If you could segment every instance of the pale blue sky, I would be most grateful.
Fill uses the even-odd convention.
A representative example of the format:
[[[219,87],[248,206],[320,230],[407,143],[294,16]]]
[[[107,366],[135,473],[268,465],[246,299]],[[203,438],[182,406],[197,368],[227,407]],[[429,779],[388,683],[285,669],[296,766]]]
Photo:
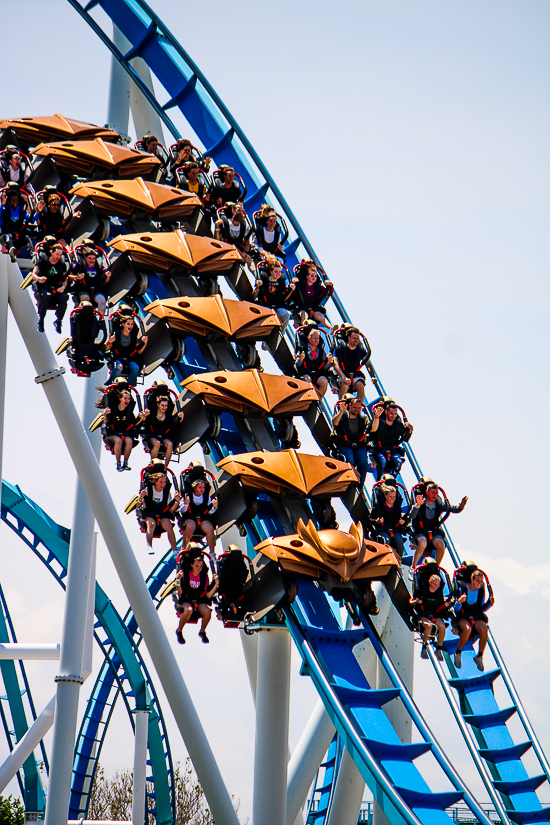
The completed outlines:
[[[194,58],[241,125],[288,200],[349,311],[371,341],[374,362],[389,392],[404,406],[415,429],[412,444],[424,470],[443,485],[454,503],[465,493],[471,497],[466,511],[449,524],[463,555],[481,560],[491,574],[497,597],[491,624],[543,745],[550,751],[550,726],[539,686],[550,681],[548,620],[550,594],[545,479],[548,456],[548,280],[550,8],[547,2],[491,2],[467,0],[441,2],[249,2],[185,4],[156,0],[155,10]],[[2,116],[61,113],[97,123],[105,121],[109,64],[107,52],[67,2],[22,0],[17,6],[18,32],[5,39],[0,60],[3,70]],[[205,652],[192,646],[191,689],[217,739],[215,749],[231,791],[243,799],[243,812],[250,812],[249,775],[253,732],[250,707],[237,640],[218,631],[208,653],[208,687],[203,691],[195,677]],[[4,477],[19,484],[60,522],[70,525],[71,513],[54,484],[43,482],[56,451],[72,499],[73,477],[62,441],[54,434],[42,455],[24,458],[13,441],[6,448]],[[45,611],[38,611],[21,595],[11,560],[26,553],[8,539],[3,561],[23,641],[31,641],[40,615],[44,640],[52,642],[61,601],[55,590],[44,584]],[[16,406],[37,404],[47,433],[53,425],[13,333],[8,422],[10,436],[33,424]],[[442,698],[427,719],[455,755],[456,766],[469,779],[473,776]],[[314,696],[304,679],[296,679],[293,741]],[[235,660],[231,722],[223,719],[216,694]],[[118,478],[109,463],[106,473],[122,508],[132,493],[136,478]],[[236,764],[227,729],[239,727],[248,746]],[[437,689],[427,668],[416,665],[417,685],[430,698]],[[143,541],[131,525],[137,553],[146,570]],[[37,696],[47,701],[54,687],[47,681],[37,687]],[[103,761],[113,770],[119,758],[112,747]],[[166,611],[166,624],[172,634],[172,616]],[[121,605],[120,590],[108,585]]]

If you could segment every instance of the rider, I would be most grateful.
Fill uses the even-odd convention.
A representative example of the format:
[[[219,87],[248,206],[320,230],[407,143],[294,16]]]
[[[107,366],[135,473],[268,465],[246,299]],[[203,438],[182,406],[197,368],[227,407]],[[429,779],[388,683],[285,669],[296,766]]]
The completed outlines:
[[[107,300],[103,292],[111,277],[111,272],[98,259],[97,251],[92,247],[85,247],[80,251],[81,259],[74,264],[72,272],[73,286],[73,292],[78,303],[87,302],[95,304],[101,313],[105,314]]]
[[[20,190],[17,183],[10,183],[2,192],[0,208],[0,239],[4,251],[9,251],[11,260],[15,263],[17,251],[25,244],[30,254],[34,252],[34,246],[28,232],[28,225],[31,221],[32,215],[29,196],[24,190]]]
[[[88,374],[101,368],[104,364],[104,345],[107,335],[105,322],[99,311],[94,308],[91,303],[83,301],[78,308],[74,309],[70,316],[71,343],[68,352],[68,357],[71,364],[78,371],[82,371],[83,374]]]
[[[429,540],[433,544],[437,565],[441,564],[445,551],[445,540],[443,531],[441,527],[441,516],[448,512],[456,514],[462,512],[469,498],[464,496],[459,505],[453,506],[443,501],[439,494],[439,486],[434,482],[429,480],[420,486],[419,490],[415,497],[415,505],[411,513],[414,540],[416,544],[412,567],[413,571],[427,547]]]
[[[386,475],[383,482],[373,488],[369,518],[377,535],[393,548],[400,560],[404,554],[404,541],[406,529],[406,525],[402,510],[403,498],[395,483],[394,477]]]
[[[128,311],[120,310],[120,323],[116,328],[114,333],[109,336],[105,348],[106,352],[110,352],[112,360],[111,371],[107,381],[109,385],[126,370],[128,374],[128,383],[132,386],[136,386],[140,366],[132,359],[137,355],[141,354],[147,346],[148,336],[140,336],[139,330],[132,315]]]
[[[262,305],[276,310],[282,324],[282,332],[286,329],[290,316],[287,306],[291,296],[295,289],[294,283],[287,287],[280,261],[274,256],[267,253],[256,269],[256,275],[255,288],[251,299]]]
[[[273,208],[268,204],[264,203],[261,207],[255,218],[255,237],[257,246],[264,251],[272,254],[279,258],[285,259],[286,257],[282,247],[281,234],[281,230],[278,223],[277,214]]]
[[[128,462],[133,446],[137,443],[137,429],[145,417],[145,412],[140,412],[136,418],[134,414],[131,396],[129,390],[122,389],[115,391],[116,406],[112,409],[107,406],[103,412],[103,423],[102,432],[105,443],[112,449],[116,458],[116,471],[130,470]],[[124,445],[124,459],[122,462],[122,449]]]
[[[169,409],[170,400],[168,396],[160,395],[154,398],[156,410],[147,409],[145,413],[147,417],[143,427],[144,441],[149,449],[152,460],[157,458],[161,445],[165,447],[165,466],[168,466],[172,456],[174,447],[174,439],[172,432],[175,427],[183,421],[184,414],[180,411],[171,413]]]
[[[177,556],[177,549],[176,540],[173,528],[173,522],[178,505],[181,500],[181,496],[177,490],[174,497],[170,499],[171,483],[162,465],[156,472],[150,472],[145,475],[143,485],[138,498],[136,506],[139,518],[144,520],[147,528],[146,533],[147,546],[149,555],[154,553],[152,544],[157,524],[167,533],[173,553]],[[156,469],[153,464],[152,470]]]
[[[233,167],[226,165],[221,165],[218,170],[221,183],[214,183],[210,191],[211,199],[216,208],[220,208],[229,202],[235,203],[244,201],[244,195],[239,185],[235,180],[235,173]]]
[[[356,392],[358,400],[363,402],[365,391],[365,375],[360,370],[361,365],[367,361],[368,354],[362,342],[359,330],[350,325],[343,333],[334,351],[334,366],[339,378],[339,397],[342,398],[347,392]]]
[[[328,383],[329,369],[333,359],[330,353],[326,353],[322,339],[318,328],[314,325],[307,333],[306,342],[303,349],[301,349],[297,352],[295,360],[295,372],[297,377],[310,381],[316,388],[319,394],[320,398],[323,398],[328,388]],[[298,336],[296,341],[298,345]]]
[[[44,320],[48,309],[52,301],[55,300],[56,316],[54,327],[57,332],[61,334],[62,321],[67,307],[68,297],[67,291],[68,277],[68,264],[63,256],[64,250],[61,244],[55,243],[49,249],[49,253],[39,259],[32,273],[32,278],[36,285],[36,291],[39,319],[37,327],[39,332],[44,333]]]
[[[478,655],[474,657],[474,661],[479,671],[484,671],[483,655],[486,647],[488,634],[488,618],[485,611],[494,605],[494,598],[491,586],[486,576],[473,562],[463,564],[454,574],[455,590],[457,594],[455,611],[456,615],[453,624],[455,631],[460,635],[454,659],[455,667],[461,668],[462,664],[462,650],[467,641],[475,634],[479,635]],[[487,592],[485,586],[487,582]]]
[[[368,436],[373,424],[364,412],[362,403],[352,395],[347,395],[337,402],[337,411],[333,418],[333,440],[339,452],[343,455],[345,460],[359,471],[361,487],[365,484],[366,475],[370,468],[366,446]]]
[[[250,267],[252,263],[252,259],[249,254],[251,249],[250,236],[252,231],[245,217],[244,209],[242,203],[232,203],[228,202],[225,206],[225,215],[223,215],[215,221],[215,239],[234,245],[241,253],[246,263]]]
[[[33,195],[34,190],[30,182],[30,179],[34,171],[31,164],[25,158],[25,161],[16,146],[8,145],[4,151],[2,159],[0,162],[0,187],[4,187],[11,182],[16,183],[20,189],[24,188]]]
[[[294,268],[293,283],[296,289],[292,299],[300,318],[300,323],[304,324],[307,318],[311,318],[324,327],[331,328],[326,318],[326,309],[321,304],[333,294],[334,288],[332,282],[327,280],[323,283],[320,278],[317,268],[313,261],[303,261]]]
[[[371,431],[371,454],[376,467],[377,481],[381,478],[384,473],[389,473],[395,477],[399,475],[401,467],[405,460],[404,451],[400,444],[409,441],[413,431],[413,426],[407,421],[403,422],[397,411],[397,406],[392,399],[387,398],[380,404],[373,405],[373,412],[380,407],[383,411],[384,415],[376,416]]]
[[[196,162],[201,169],[207,173],[213,158],[206,156],[198,158],[194,156],[193,151],[194,147],[192,143],[189,139],[180,139],[175,146],[175,158],[172,159],[170,165],[170,174],[174,176],[177,169],[191,162]]]
[[[209,492],[206,488],[206,482],[204,472],[190,481],[189,492],[185,492],[179,510],[184,548],[189,544],[199,525],[206,538],[210,551],[214,554],[216,537],[211,520],[207,518],[215,513],[218,507],[218,496],[210,497]]]
[[[182,634],[183,627],[191,619],[195,608],[201,617],[201,628],[198,634],[204,644],[210,643],[206,631],[211,617],[211,600],[218,587],[218,577],[215,573],[211,585],[209,581],[208,573],[200,546],[194,544],[185,555],[177,574],[177,612],[180,617],[176,636],[179,644],[185,644],[185,640]]]
[[[55,186],[46,186],[42,194],[39,194],[34,221],[36,222],[38,234],[41,239],[47,236],[53,236],[58,240],[69,242],[70,238],[67,229],[73,218],[73,213],[64,200],[62,205],[62,198]],[[76,212],[74,217],[80,217],[82,213]]]
[[[451,618],[450,609],[454,600],[453,594],[445,598],[444,589],[446,575],[433,560],[429,559],[420,567],[415,578],[414,592],[410,602],[416,616],[423,641],[421,653],[421,658],[428,659],[428,645],[434,626],[437,631],[436,659],[443,661],[442,649],[445,636],[445,621]]]

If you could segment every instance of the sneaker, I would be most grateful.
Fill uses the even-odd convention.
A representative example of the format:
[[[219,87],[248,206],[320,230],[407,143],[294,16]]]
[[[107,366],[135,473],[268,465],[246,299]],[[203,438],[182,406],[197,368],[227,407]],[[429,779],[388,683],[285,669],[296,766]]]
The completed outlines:
[[[119,472],[123,471],[124,468],[121,462],[117,462],[116,467],[117,471]]]
[[[15,247],[11,246],[9,250],[9,255],[12,262],[15,263],[17,262],[17,259]]]
[[[62,329],[60,320],[56,320],[54,323],[54,328],[57,333],[61,334]]]
[[[484,671],[484,666],[483,659],[481,655],[477,655],[473,660],[477,667],[479,671]]]
[[[420,655],[421,659],[427,660],[429,657],[427,646],[428,645],[424,644],[422,646],[421,653]]]
[[[151,555],[155,552],[152,546],[148,546],[148,554]]]
[[[37,325],[37,329],[39,333],[43,333],[45,332],[43,320],[39,320]]]
[[[445,661],[444,660],[442,649],[438,647],[436,647],[435,655],[437,660],[441,662]]]
[[[454,655],[454,666],[458,668],[461,668],[462,664],[462,656],[460,651],[457,651]]]
[[[414,578],[415,568],[411,565],[409,569],[408,576],[408,578],[411,582]]]
[[[205,631],[199,631],[199,637],[204,644],[208,644],[209,642],[209,640],[207,636]]]
[[[268,347],[266,343],[264,342],[263,341],[261,347],[263,351],[268,351]]]
[[[127,461],[125,460],[122,467],[122,470],[126,471],[130,471],[131,469],[131,467],[129,466]]]
[[[182,645],[186,643],[186,641],[183,636],[181,631],[177,630],[176,631],[176,637],[179,644]]]

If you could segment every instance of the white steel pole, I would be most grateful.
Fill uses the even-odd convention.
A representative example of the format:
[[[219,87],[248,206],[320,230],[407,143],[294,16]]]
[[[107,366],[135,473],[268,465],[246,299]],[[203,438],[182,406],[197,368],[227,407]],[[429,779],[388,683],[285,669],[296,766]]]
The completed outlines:
[[[254,766],[253,825],[286,825],[286,799],[287,777],[291,642],[289,632],[280,630],[266,630],[259,633],[256,708],[256,725]]]
[[[1,273],[0,278],[0,482],[2,478],[3,442],[4,420],[5,394],[5,384],[7,360],[7,329],[8,307],[8,285],[5,273]],[[4,254],[3,258],[8,258]]]
[[[0,767],[0,793],[2,793],[8,784],[41,741],[54,722],[56,700],[54,696],[16,745],[9,755]]]
[[[238,825],[238,819],[180,670],[146,586],[141,572],[98,464],[52,352],[47,339],[35,330],[36,314],[29,295],[20,289],[21,277],[19,269],[15,264],[3,263],[9,272],[9,296],[11,308],[36,370],[79,475],[137,621],[203,789],[209,806],[218,825]],[[8,256],[0,256],[0,279],[2,275],[1,259]]]
[[[88,621],[88,608],[93,551],[95,519],[80,478],[78,478],[69,552],[65,606],[59,673],[57,677],[57,711],[54,723],[50,770],[45,820],[46,825],[54,825],[67,819],[69,806],[80,689],[84,679],[82,671]],[[94,414],[96,393],[93,381],[89,379],[86,383],[82,417],[84,421],[92,420]],[[100,447],[96,434],[94,450],[90,444],[90,451],[96,458]]]
[[[129,141],[128,133],[130,104],[130,89],[132,82],[128,74],[112,54],[111,61],[111,66],[107,120],[107,125],[119,132],[124,139]],[[130,47],[130,43],[115,25],[113,25],[113,41],[116,47],[124,54]]]
[[[287,807],[287,823],[293,823],[303,805],[314,777],[334,735],[335,728],[326,711],[323,702],[319,698],[288,764]]]
[[[144,825],[145,815],[146,785],[146,771],[149,710],[142,710],[140,709],[135,711],[135,734],[134,757],[133,780],[132,811],[132,821],[133,825]]]
[[[85,681],[93,670],[93,650],[95,614],[96,563],[97,547],[97,532],[93,532],[92,549],[90,565],[90,573],[88,579],[88,591],[83,656],[81,668],[82,677]]]
[[[10,643],[0,643],[0,660],[58,660],[60,657],[60,644],[32,644]]]

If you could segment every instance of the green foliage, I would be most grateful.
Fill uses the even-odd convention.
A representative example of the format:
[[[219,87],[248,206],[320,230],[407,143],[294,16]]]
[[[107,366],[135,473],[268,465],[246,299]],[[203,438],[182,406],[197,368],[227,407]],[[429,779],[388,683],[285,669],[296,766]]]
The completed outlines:
[[[0,796],[0,825],[24,825],[25,818],[24,807],[20,800],[14,799],[11,795],[7,797]]]

